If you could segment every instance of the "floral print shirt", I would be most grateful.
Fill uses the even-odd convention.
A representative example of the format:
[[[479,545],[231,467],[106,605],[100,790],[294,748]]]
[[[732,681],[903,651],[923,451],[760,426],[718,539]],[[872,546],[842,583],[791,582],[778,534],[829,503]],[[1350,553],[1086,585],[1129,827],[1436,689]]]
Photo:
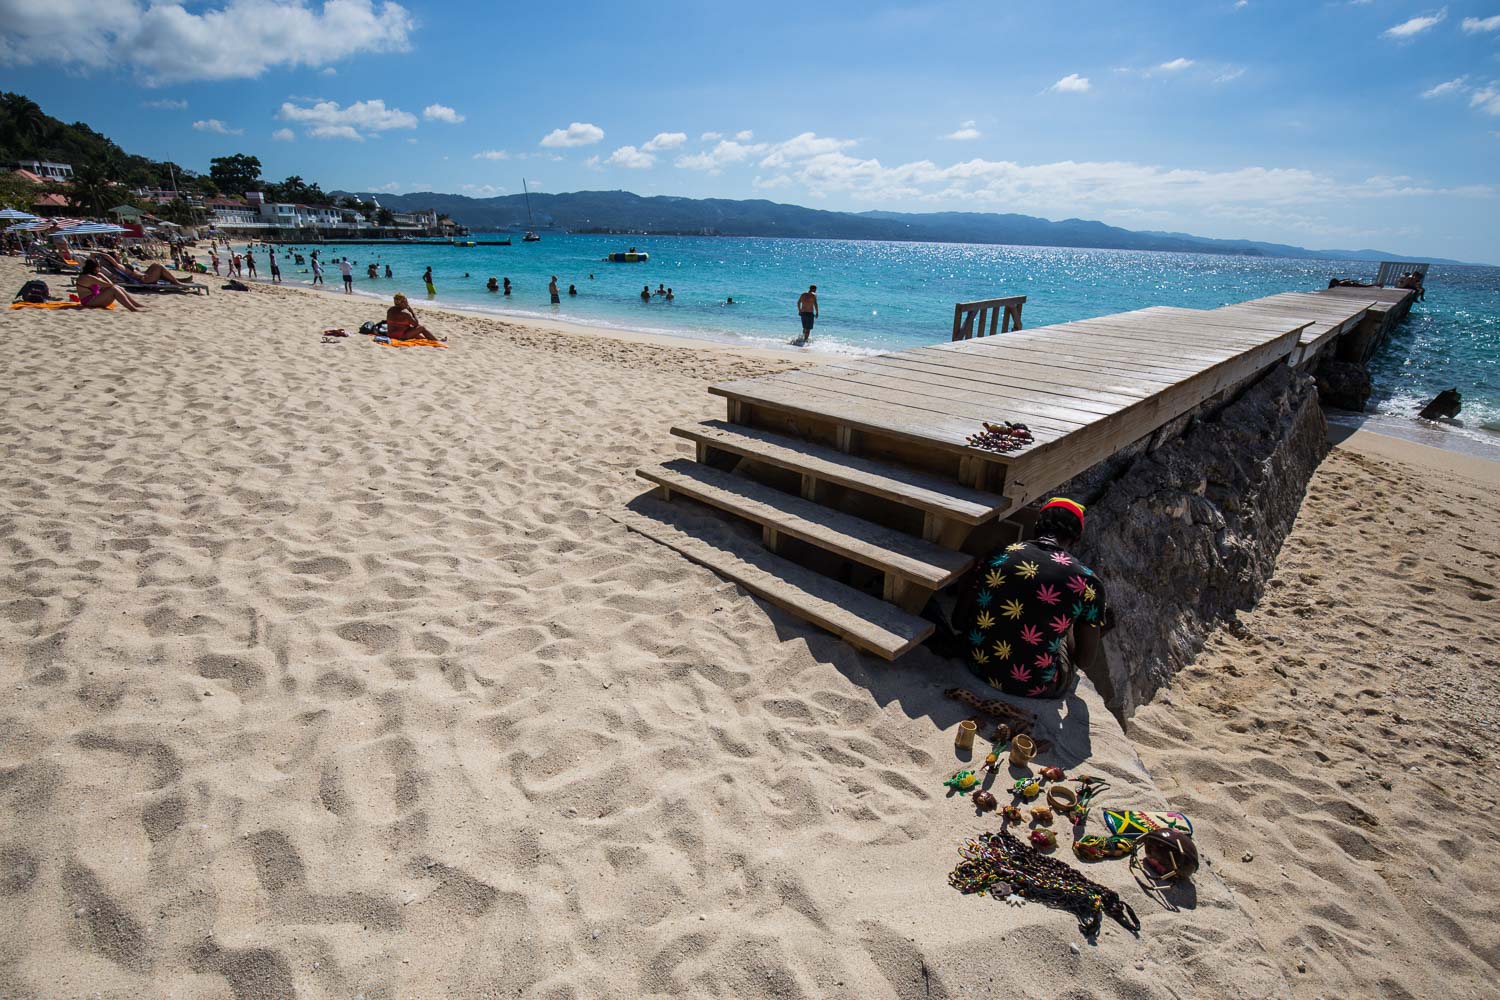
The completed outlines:
[[[1066,643],[1074,623],[1103,624],[1106,604],[1102,585],[1094,573],[1049,538],[1009,545],[979,565],[978,577],[960,608],[960,620],[954,623],[968,647],[967,664],[971,671],[994,687],[1012,695],[1031,697],[1057,697],[1069,679]]]

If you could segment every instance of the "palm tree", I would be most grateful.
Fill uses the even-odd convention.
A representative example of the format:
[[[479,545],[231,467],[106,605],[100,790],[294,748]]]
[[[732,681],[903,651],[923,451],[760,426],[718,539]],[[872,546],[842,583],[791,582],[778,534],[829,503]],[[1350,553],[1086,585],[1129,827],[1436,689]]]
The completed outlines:
[[[22,95],[16,94],[5,94],[0,99],[4,116],[10,128],[19,139],[30,138],[35,143],[40,143],[48,129],[50,119],[36,102]]]
[[[111,205],[116,192],[106,166],[98,161],[91,161],[81,165],[74,173],[68,193],[69,203],[86,215],[102,216]]]

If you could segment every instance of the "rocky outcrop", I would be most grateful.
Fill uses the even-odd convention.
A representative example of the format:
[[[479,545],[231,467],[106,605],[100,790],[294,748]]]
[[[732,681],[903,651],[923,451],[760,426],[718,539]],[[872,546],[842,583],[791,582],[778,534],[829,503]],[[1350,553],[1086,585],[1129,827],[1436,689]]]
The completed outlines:
[[[1331,357],[1326,357],[1318,366],[1316,374],[1316,383],[1319,395],[1325,405],[1361,413],[1374,389],[1367,366],[1363,363],[1335,360]]]
[[[1256,603],[1297,514],[1309,480],[1328,448],[1326,425],[1313,379],[1280,365],[1216,409],[1200,406],[1182,431],[1164,440],[1160,434],[1069,483],[1064,492],[1089,504],[1089,532],[1078,554],[1104,578],[1117,625],[1106,641],[1118,704],[1112,707],[1123,717],[1148,699],[1196,656],[1213,625]]]

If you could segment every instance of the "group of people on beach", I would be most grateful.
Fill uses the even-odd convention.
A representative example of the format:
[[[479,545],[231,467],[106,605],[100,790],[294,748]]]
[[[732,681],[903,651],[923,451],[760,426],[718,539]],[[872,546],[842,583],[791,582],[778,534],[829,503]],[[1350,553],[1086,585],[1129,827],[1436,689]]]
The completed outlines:
[[[151,263],[144,272],[105,250],[92,256],[78,278],[89,280],[86,286],[80,284],[80,303],[89,308],[102,308],[117,302],[133,312],[144,307],[120,283],[136,285],[164,283],[185,284],[161,263]],[[209,242],[207,264],[198,262],[189,243],[173,242],[169,248],[175,269],[238,279],[259,279],[255,245],[247,245],[243,252],[231,248],[227,240],[215,238]],[[820,311],[815,284],[797,298],[796,306],[802,333],[791,342],[798,347],[808,344]],[[282,256],[310,269],[313,287],[324,285],[325,268],[318,249],[313,249],[304,255],[297,247],[283,248]],[[676,298],[674,289],[660,283],[654,292],[646,283],[638,296],[646,305],[658,300],[672,304]],[[398,296],[398,303],[391,310],[400,311],[399,328],[425,330],[416,320],[406,296]],[[344,256],[335,259],[345,294],[352,294],[355,262]],[[274,246],[262,247],[272,283],[281,283],[281,261]],[[487,291],[511,297],[514,286],[508,275],[502,279],[490,276],[485,285]],[[552,275],[547,286],[551,304],[561,304],[561,294],[558,275]],[[429,299],[436,295],[432,266],[427,266],[421,276]],[[365,269],[368,280],[381,278],[381,264],[369,261]],[[64,259],[72,259],[72,252],[63,240],[59,249]],[[395,276],[390,264],[383,264],[383,276],[390,280]],[[569,298],[580,295],[576,284],[566,286]],[[723,306],[736,305],[733,296],[727,296]],[[1420,277],[1415,285],[1420,292]]]
[[[106,309],[116,304],[131,312],[141,312],[146,307],[136,296],[153,289],[174,290],[193,286],[192,282],[177,275],[162,263],[146,260],[144,253],[131,254],[124,250],[113,249],[101,244],[86,250],[73,248],[65,238],[54,236],[49,244],[38,240],[23,249],[38,265],[63,273],[73,273],[75,297],[78,307],[89,309]],[[173,259],[177,268],[192,271],[191,257],[183,250],[179,250]]]

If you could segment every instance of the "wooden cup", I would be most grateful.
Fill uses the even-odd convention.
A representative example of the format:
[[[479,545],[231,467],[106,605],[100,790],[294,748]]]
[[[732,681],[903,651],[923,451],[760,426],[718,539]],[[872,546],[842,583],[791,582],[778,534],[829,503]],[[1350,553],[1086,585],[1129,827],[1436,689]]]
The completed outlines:
[[[976,723],[971,720],[965,720],[960,723],[955,740],[955,747],[960,750],[968,750],[972,749],[977,729]]]
[[[1012,765],[1019,766],[1026,766],[1036,756],[1036,748],[1034,742],[1030,737],[1023,734],[1017,734],[1012,738],[1010,746],[1010,760]]]

